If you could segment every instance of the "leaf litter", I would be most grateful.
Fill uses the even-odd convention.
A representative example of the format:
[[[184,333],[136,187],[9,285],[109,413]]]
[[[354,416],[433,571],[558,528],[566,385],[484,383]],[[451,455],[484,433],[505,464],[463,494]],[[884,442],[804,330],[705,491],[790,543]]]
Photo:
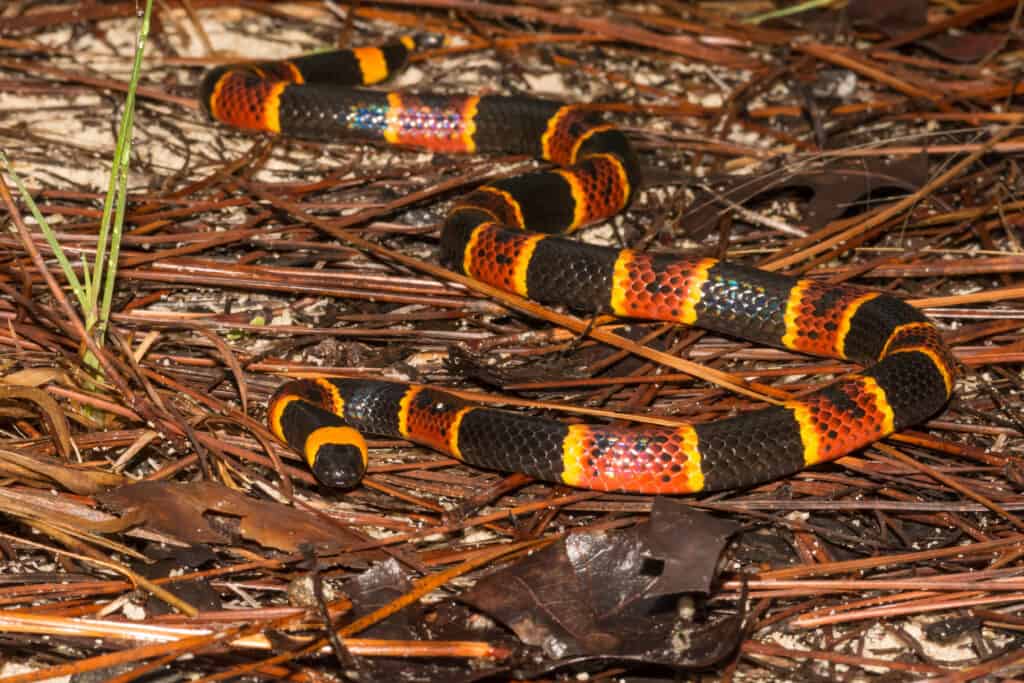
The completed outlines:
[[[74,674],[77,680],[206,679],[494,680],[634,676],[656,681],[703,675],[725,680],[962,680],[1013,676],[1021,664],[1021,458],[1022,330],[1021,13],[1016,2],[856,2],[749,23],[771,3],[586,3],[562,13],[543,3],[392,2],[336,13],[327,5],[192,0],[159,8],[138,107],[128,222],[112,328],[120,341],[103,352],[115,375],[99,381],[81,361],[81,343],[12,230],[0,237],[0,430],[0,680],[27,681]],[[283,377],[317,373],[415,380],[487,393],[486,400],[562,412],[583,409],[630,421],[707,420],[753,408],[755,402],[379,258],[330,237],[328,227],[345,227],[398,252],[432,262],[445,203],[487,176],[523,168],[522,160],[432,156],[363,146],[270,141],[216,128],[196,114],[193,90],[203,68],[236,57],[276,58],[325,44],[371,44],[410,30],[431,30],[457,38],[401,76],[401,86],[455,92],[538,93],[594,103],[631,132],[652,181],[631,210],[586,238],[669,252],[690,249],[835,280],[854,280],[908,297],[942,324],[965,371],[953,404],[928,424],[836,463],[749,490],[675,501],[576,491],[467,467],[405,443],[371,439],[372,469],[364,485],[347,493],[325,490],[262,430],[262,406]],[[75,259],[94,256],[104,170],[134,42],[135,2],[8,3],[0,12],[0,143]],[[794,393],[818,386],[851,368],[671,326],[635,324],[623,336]],[[971,153],[980,157],[936,189],[928,183]]]

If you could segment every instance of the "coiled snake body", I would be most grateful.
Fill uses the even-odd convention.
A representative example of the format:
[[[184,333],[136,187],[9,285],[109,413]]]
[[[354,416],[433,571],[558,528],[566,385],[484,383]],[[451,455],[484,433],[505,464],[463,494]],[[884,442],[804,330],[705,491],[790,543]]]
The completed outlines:
[[[359,138],[449,153],[500,151],[535,155],[558,166],[486,184],[456,203],[447,216],[441,242],[441,262],[461,273],[541,302],[563,304],[576,310],[683,323],[794,351],[855,361],[870,366],[803,398],[709,423],[637,428],[575,424],[476,406],[433,387],[381,381],[321,378],[288,382],[271,398],[268,420],[273,432],[306,458],[322,482],[346,486],[356,483],[366,468],[366,446],[357,431],[412,440],[477,466],[522,472],[540,479],[599,490],[671,494],[743,487],[791,474],[813,464],[834,459],[935,414],[950,397],[955,379],[953,361],[936,327],[914,308],[892,296],[855,287],[828,285],[707,258],[674,258],[584,244],[558,237],[623,211],[639,184],[639,166],[625,134],[574,106],[523,97],[412,95],[345,87],[378,83],[402,67],[417,43],[405,38],[383,46],[321,53],[288,61],[216,68],[205,76],[199,97],[214,119],[239,128],[323,140]]]

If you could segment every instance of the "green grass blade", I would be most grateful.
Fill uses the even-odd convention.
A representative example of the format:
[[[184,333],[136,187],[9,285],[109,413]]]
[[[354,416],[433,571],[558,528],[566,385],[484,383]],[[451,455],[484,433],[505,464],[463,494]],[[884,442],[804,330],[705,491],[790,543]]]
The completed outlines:
[[[784,17],[827,6],[833,4],[836,0],[807,0],[807,1],[769,12],[746,18],[743,23],[758,24],[771,20]]]
[[[93,290],[94,311],[97,293],[102,283],[102,300],[97,319],[97,336],[101,341],[108,322],[115,285],[124,218],[127,207],[127,184],[137,87],[140,79],[145,46],[149,31],[153,0],[147,0],[137,35],[137,46],[118,136],[107,194],[105,199],[95,266],[94,279],[97,285]],[[110,247],[109,259],[105,259],[108,234]]]
[[[30,193],[10,163],[5,153],[0,150],[0,162],[20,193],[22,198],[38,225],[51,250],[54,254],[65,278],[83,309],[87,306],[88,299],[87,288],[82,285],[74,269],[60,245],[54,232],[40,211]]]

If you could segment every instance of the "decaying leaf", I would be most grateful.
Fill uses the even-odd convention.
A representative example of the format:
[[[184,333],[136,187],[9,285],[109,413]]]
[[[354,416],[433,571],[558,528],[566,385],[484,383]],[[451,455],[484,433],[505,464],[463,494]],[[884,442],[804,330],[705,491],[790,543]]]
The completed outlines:
[[[63,461],[47,456],[27,453],[6,449],[0,449],[0,473],[20,479],[24,479],[31,485],[37,485],[43,482],[54,482],[74,493],[85,495],[92,495],[123,485],[127,480],[119,475],[96,469],[69,466]]]
[[[395,600],[410,590],[412,583],[409,575],[394,558],[375,563],[366,570],[343,584],[340,590],[352,601],[351,619],[357,619]],[[422,616],[424,609],[421,602],[393,614],[362,632],[365,637],[405,640],[413,640],[423,635],[419,628],[423,621]]]
[[[637,528],[645,558],[662,563],[662,567],[655,582],[647,591],[648,596],[696,592],[708,593],[714,577],[719,557],[728,539],[739,530],[739,525],[734,522],[696,511],[689,507],[660,496],[655,500],[648,523]]]
[[[850,0],[846,7],[847,16],[853,25],[882,32],[888,35],[894,35],[915,29],[927,23],[928,0],[891,0],[887,2],[877,2],[877,0]]]
[[[134,562],[132,568],[140,575],[151,580],[166,578],[176,573],[194,571],[216,562],[217,556],[207,545],[194,545],[186,547],[168,547],[157,544],[149,544],[144,553],[152,562]],[[207,580],[178,580],[169,588],[175,595],[202,611],[215,611],[224,608],[219,594]],[[146,610],[149,615],[167,614],[173,611],[168,604],[152,595],[147,595]]]
[[[210,482],[182,484],[167,482],[144,482],[121,488],[99,497],[104,504],[121,511],[135,511],[147,526],[193,543],[228,543],[232,540],[228,532],[214,527],[211,523],[210,513],[238,519],[237,533],[243,538],[283,551],[294,552],[303,544],[336,546],[356,542],[357,538],[311,514],[276,502],[255,500],[229,488]]]
[[[72,451],[71,438],[67,420],[59,404],[46,392],[37,388],[4,383],[0,383],[0,403],[11,401],[29,401],[35,403],[41,411],[52,433],[58,451],[64,458],[70,458]]]
[[[481,580],[461,598],[510,627],[525,643],[543,648],[553,660],[572,658],[640,659],[679,668],[703,666],[727,656],[736,645],[741,618],[727,617],[696,624],[679,616],[674,599],[666,601],[665,596],[685,592],[708,592],[720,552],[737,526],[667,500],[657,501],[647,524],[628,530],[599,533],[575,533],[527,559]]]
[[[924,154],[896,160],[866,159],[853,163],[849,162],[826,164],[817,169],[785,175],[771,174],[755,178],[744,176],[728,177],[713,183],[709,189],[699,194],[690,207],[679,219],[679,223],[694,240],[712,233],[721,216],[729,211],[729,204],[747,206],[751,202],[785,193],[809,196],[801,208],[802,224],[812,231],[818,230],[852,209],[858,202],[878,196],[888,196],[895,192],[906,193],[917,191],[928,179],[928,162]]]
[[[928,23],[928,0],[901,0],[885,2],[874,0],[849,0],[846,11],[850,22],[856,26],[876,31],[890,37],[895,37],[923,27]],[[947,32],[942,32],[914,41],[914,43],[948,60],[963,63],[975,62],[996,50],[1003,44],[1008,36],[991,32],[973,32],[954,35]]]
[[[26,387],[39,387],[45,384],[54,383],[69,385],[70,381],[65,371],[55,367],[31,367],[9,373],[1,379],[4,384]]]
[[[919,44],[942,58],[959,63],[972,63],[980,60],[999,49],[1005,42],[1008,37],[1004,34],[988,32],[974,32],[955,35],[945,33],[937,35],[918,41]]]

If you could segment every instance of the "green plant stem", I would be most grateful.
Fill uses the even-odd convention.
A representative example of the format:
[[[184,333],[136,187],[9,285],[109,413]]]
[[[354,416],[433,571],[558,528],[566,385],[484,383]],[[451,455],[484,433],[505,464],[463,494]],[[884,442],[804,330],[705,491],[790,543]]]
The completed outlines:
[[[117,268],[125,214],[127,209],[127,182],[137,89],[140,78],[145,47],[150,27],[153,0],[147,0],[137,36],[137,45],[128,89],[120,125],[107,193],[104,204],[93,277],[96,286],[91,289],[91,319],[87,324],[96,324],[95,334],[97,339],[102,341],[108,322],[116,280]],[[96,305],[99,294],[102,282],[102,301],[97,312]],[[109,260],[105,254],[109,235],[110,249]]]
[[[780,18],[827,6],[833,4],[836,0],[807,0],[807,1],[769,12],[753,16],[745,19],[744,23],[759,24],[773,19]]]
[[[78,278],[74,269],[60,245],[55,233],[40,211],[30,193],[4,153],[0,150],[0,162],[18,190],[22,198],[39,227],[50,248],[57,259],[60,267],[74,294],[80,305],[85,310],[88,303],[88,291],[89,283],[87,277],[85,287]]]

